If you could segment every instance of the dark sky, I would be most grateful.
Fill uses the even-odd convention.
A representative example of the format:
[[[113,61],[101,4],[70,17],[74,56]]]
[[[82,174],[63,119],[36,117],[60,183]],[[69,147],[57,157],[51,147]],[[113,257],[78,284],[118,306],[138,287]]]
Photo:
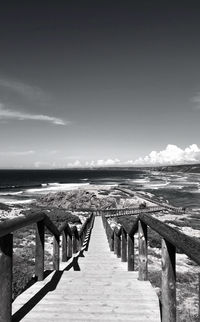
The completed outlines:
[[[61,167],[77,165],[102,165],[121,164],[129,160],[135,160],[141,157],[141,163],[150,162],[161,162],[195,161],[199,158],[200,150],[194,144],[200,145],[199,132],[200,108],[200,6],[198,1],[87,1],[46,2],[18,1],[1,4],[0,15],[0,167]],[[155,153],[144,160],[153,150]],[[172,153],[175,159],[170,160]]]

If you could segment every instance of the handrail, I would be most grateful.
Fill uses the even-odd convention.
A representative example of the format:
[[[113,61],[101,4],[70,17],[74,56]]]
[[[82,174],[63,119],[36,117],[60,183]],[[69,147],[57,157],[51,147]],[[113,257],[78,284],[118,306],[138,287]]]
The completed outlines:
[[[148,226],[159,234],[162,238],[162,322],[172,322],[176,321],[176,269],[175,258],[176,248],[179,249],[195,262],[200,265],[200,255],[199,251],[200,247],[200,241],[196,238],[188,236],[164,223],[148,214],[143,213],[134,218],[134,222],[132,226],[129,230],[123,225],[121,223],[121,228],[115,228],[110,226],[107,216],[103,214],[102,218],[110,248],[115,253],[117,257],[121,257],[121,261],[127,261],[128,268],[129,272],[135,270],[134,263],[135,252],[134,249],[134,236],[137,231],[138,233],[138,262],[139,266],[138,277],[139,280],[148,280],[148,253],[147,249],[148,245],[147,240],[148,236],[147,231]],[[199,309],[199,318],[200,316],[200,307]]]
[[[19,217],[8,219],[10,220],[6,220],[0,223],[0,237],[2,237],[17,230],[32,224],[42,220],[47,216],[43,213],[34,213],[36,214],[30,214],[29,216],[21,215],[17,216]]]
[[[164,203],[154,200],[150,199],[148,196],[141,194],[137,192],[134,192],[128,189],[117,187],[116,189],[129,195],[134,196],[138,196],[146,201],[148,201],[152,203],[156,204],[167,209],[173,210],[176,213],[185,213],[185,210],[181,207],[176,207],[169,204]]]
[[[146,213],[157,212],[165,210],[165,208],[160,206],[152,206],[154,207],[136,208],[126,208],[111,210],[103,210],[102,212],[107,214],[104,216],[108,217],[112,217],[130,215],[137,215],[141,213]],[[110,214],[110,212],[112,212],[115,214]]]
[[[198,264],[200,265],[200,242],[198,238],[188,236],[185,234],[171,227],[157,219],[153,217],[149,216],[145,214],[140,214],[139,219],[158,233],[170,243],[181,250],[184,253]]]
[[[54,235],[53,247],[53,266],[54,270],[59,270],[60,237],[62,234],[62,261],[67,261],[72,255],[72,254],[84,249],[87,250],[88,237],[92,228],[94,217],[93,213],[86,219],[79,232],[75,225],[71,226],[67,223],[63,223],[58,229],[45,213],[40,213],[38,212],[27,216],[21,215],[15,218],[9,219],[1,223],[0,224],[0,321],[11,322],[12,292],[12,267],[13,263],[12,259],[13,255],[13,232],[32,224],[36,224],[36,241],[35,264],[35,275],[38,281],[44,280],[44,253],[45,227]],[[87,237],[86,243],[84,242]]]

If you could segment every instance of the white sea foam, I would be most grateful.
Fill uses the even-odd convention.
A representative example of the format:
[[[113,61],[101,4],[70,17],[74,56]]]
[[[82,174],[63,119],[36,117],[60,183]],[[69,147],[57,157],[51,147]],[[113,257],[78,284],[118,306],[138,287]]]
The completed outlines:
[[[35,201],[35,199],[28,199],[24,200],[15,200],[4,202],[11,205],[18,204],[27,204],[31,203]]]
[[[16,195],[20,195],[24,192],[23,191],[20,191],[16,192],[0,192],[0,196],[5,196],[14,195],[12,196]]]
[[[21,204],[25,204],[32,203],[32,202],[36,200],[34,199],[20,199],[22,200],[11,198],[13,199],[5,198],[1,198],[0,196],[0,202],[8,205]]]
[[[140,184],[146,183],[150,181],[149,178],[145,178],[143,179],[136,179],[130,180],[134,183],[142,183]]]
[[[165,188],[170,189],[181,189],[185,186],[181,185],[171,184],[171,183]]]
[[[164,182],[166,183],[155,183],[157,184],[153,183],[152,183],[145,185],[145,188],[152,189],[158,189],[166,186],[170,184],[169,182]]]
[[[56,183],[50,183],[46,186],[44,186],[40,188],[34,188],[28,189],[27,188],[26,193],[43,194],[50,192],[55,193],[59,191],[64,191],[73,190],[84,187],[89,186],[89,183],[69,183],[62,184]]]

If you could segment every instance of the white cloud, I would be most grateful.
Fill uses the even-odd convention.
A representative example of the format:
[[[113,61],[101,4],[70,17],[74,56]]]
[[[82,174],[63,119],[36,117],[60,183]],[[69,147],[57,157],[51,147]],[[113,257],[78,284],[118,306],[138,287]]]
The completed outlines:
[[[156,151],[152,151],[149,155],[144,157],[145,158],[140,158],[134,161],[128,161],[134,165],[173,165],[178,164],[191,163],[200,162],[200,151],[199,147],[195,144],[189,145],[191,146],[184,148],[186,149],[182,149],[175,145],[169,144],[168,144],[164,150],[158,152]]]
[[[199,105],[200,101],[200,92],[197,93],[197,94],[192,97],[191,101],[194,103],[195,103],[200,107]]]
[[[78,168],[82,167],[82,165],[80,161],[78,160],[76,160],[76,161],[68,163],[67,162],[67,167],[72,168]]]
[[[53,111],[55,103],[52,97],[47,93],[37,87],[28,85],[18,81],[8,79],[4,79],[0,78],[0,93],[1,97],[0,110],[0,120],[8,120],[12,119],[19,120],[25,120],[42,121],[47,122],[58,125],[65,125],[69,123],[60,118],[55,117],[44,114],[37,114],[26,112],[21,112],[21,106],[25,111],[27,106],[32,109],[36,106],[39,108],[45,108],[45,111],[49,109]]]
[[[153,166],[166,165],[189,164],[196,163],[200,162],[200,148],[195,144],[190,145],[184,149],[182,149],[177,146],[172,144],[168,144],[164,150],[160,151],[153,151],[148,155],[143,158],[141,157],[136,160],[132,160],[122,161],[117,158],[113,159],[110,158],[106,159],[93,160],[83,161],[76,159],[70,162],[66,162],[66,160],[58,160],[50,163],[37,161],[34,165],[37,168],[88,168],[109,167],[113,167],[118,166],[120,167],[124,166],[128,167],[135,166]]]
[[[121,163],[119,159],[108,159],[104,160],[102,159],[98,159],[100,160],[95,160],[82,162],[79,160],[74,161],[67,164],[67,167],[74,168],[78,168],[82,167],[91,168],[111,166],[116,166],[121,164]]]
[[[120,164],[120,160],[118,159],[108,159],[106,160],[97,160],[96,165],[97,167],[110,166],[115,166]]]
[[[13,80],[7,79],[0,79],[0,87],[3,87],[4,89],[8,89],[9,91],[14,92],[30,100],[35,100],[45,103],[49,100],[49,96],[39,88],[25,84],[21,82]]]
[[[32,114],[24,112],[17,111],[9,109],[6,109],[3,104],[0,103],[0,120],[13,120],[11,119],[17,120],[24,121],[22,120],[27,120],[42,121],[47,122],[58,125],[66,125],[66,122],[63,120],[59,118],[53,117],[47,115],[37,114]]]
[[[10,156],[24,156],[31,155],[35,154],[35,151],[31,150],[27,151],[10,151],[0,152],[0,156],[7,156],[5,157]]]

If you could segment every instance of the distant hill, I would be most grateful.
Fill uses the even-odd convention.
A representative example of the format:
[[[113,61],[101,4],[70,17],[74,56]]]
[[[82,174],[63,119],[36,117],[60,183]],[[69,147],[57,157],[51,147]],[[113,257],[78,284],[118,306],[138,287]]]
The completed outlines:
[[[100,167],[96,168],[96,170],[105,171],[105,170],[110,171],[117,171],[121,170],[130,171],[135,171],[142,172],[147,170],[154,171],[173,172],[181,172],[196,173],[200,173],[200,164],[185,164],[183,165],[174,165],[156,166],[143,166],[139,167],[139,166],[136,167],[132,166],[126,167],[122,166],[112,167]]]
[[[158,171],[169,172],[181,172],[196,173],[200,173],[200,164],[186,164],[182,165],[173,165],[166,166],[150,167],[146,168],[146,169]]]

